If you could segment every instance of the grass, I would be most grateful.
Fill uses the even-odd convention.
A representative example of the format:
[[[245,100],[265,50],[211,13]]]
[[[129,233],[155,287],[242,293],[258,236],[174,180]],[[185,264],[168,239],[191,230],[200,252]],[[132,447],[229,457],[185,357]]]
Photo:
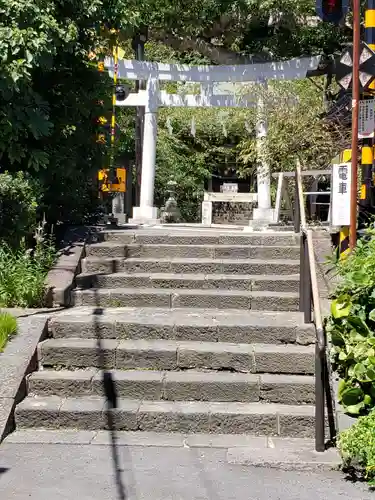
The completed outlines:
[[[18,307],[25,308],[42,307],[44,303],[45,293],[45,281],[47,273],[54,263],[56,256],[56,252],[51,237],[45,237],[42,229],[35,235],[36,241],[36,247],[32,250],[28,250],[23,243],[18,249],[13,249],[5,244],[0,245],[0,307]]]
[[[7,313],[0,313],[0,352],[3,352],[6,344],[10,337],[16,334],[17,330],[17,323],[16,319],[11,314]]]

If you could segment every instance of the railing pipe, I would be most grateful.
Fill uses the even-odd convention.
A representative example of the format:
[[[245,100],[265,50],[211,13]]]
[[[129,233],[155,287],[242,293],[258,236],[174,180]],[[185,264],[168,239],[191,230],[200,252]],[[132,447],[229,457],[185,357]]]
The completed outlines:
[[[312,323],[312,307],[311,309],[312,301],[312,288],[311,271],[309,255],[309,245],[307,237],[304,232],[302,237],[304,244],[303,253],[304,251],[304,272],[303,270],[304,278],[304,292],[303,296],[304,302],[303,306],[304,318],[305,323]]]
[[[319,347],[318,341],[316,342],[315,351],[315,448],[317,452],[325,452],[325,400],[324,396],[325,392],[325,362],[324,358],[325,354]]]
[[[305,276],[305,235],[303,232],[300,236],[300,270],[299,293],[299,311],[304,313],[305,307],[305,289],[306,291],[305,284],[306,281]]]
[[[300,303],[299,307],[300,311],[304,313],[304,323],[311,323],[314,317],[316,335],[315,356],[315,391],[316,395],[315,408],[315,445],[316,451],[321,452],[325,451],[325,394],[327,390],[325,367],[326,344],[321,312],[316,266],[313,244],[313,232],[307,228],[301,170],[299,162],[297,162],[295,176],[296,182],[295,211],[295,218],[294,222],[296,232],[301,232],[300,275]],[[312,305],[314,314],[312,315]]]

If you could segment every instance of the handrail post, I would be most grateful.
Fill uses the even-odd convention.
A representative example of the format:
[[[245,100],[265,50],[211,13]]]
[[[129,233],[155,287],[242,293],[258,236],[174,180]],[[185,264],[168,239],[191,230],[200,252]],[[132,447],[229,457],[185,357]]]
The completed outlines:
[[[294,229],[295,233],[299,233],[300,232],[301,224],[301,209],[299,201],[298,179],[298,177],[297,170],[296,169],[295,176],[295,187],[294,208]]]
[[[316,342],[315,353],[315,447],[317,452],[325,452],[325,396],[324,398],[325,390],[325,371],[324,352]]]

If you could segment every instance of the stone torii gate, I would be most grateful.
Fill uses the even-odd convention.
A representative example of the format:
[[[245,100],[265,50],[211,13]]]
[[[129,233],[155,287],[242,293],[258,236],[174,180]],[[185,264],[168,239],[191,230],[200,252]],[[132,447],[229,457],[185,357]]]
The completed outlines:
[[[154,205],[154,188],[156,157],[157,129],[157,111],[160,106],[177,107],[247,107],[257,105],[258,109],[257,138],[259,149],[267,131],[267,125],[264,118],[262,97],[256,103],[250,100],[249,96],[239,97],[232,95],[213,95],[213,82],[254,83],[265,85],[268,80],[291,80],[305,78],[308,71],[315,70],[318,66],[320,57],[312,57],[285,61],[246,65],[214,66],[193,66],[124,60],[118,61],[117,74],[119,79],[140,80],[147,80],[146,90],[141,90],[137,93],[130,93],[124,101],[116,101],[117,106],[145,106],[143,144],[140,207],[133,207],[133,221],[139,223],[155,223],[157,219],[157,209]],[[273,212],[271,208],[270,189],[270,174],[269,167],[259,162],[257,171],[258,199],[258,208],[254,213],[254,218],[266,222],[273,221]],[[187,95],[169,94],[159,89],[159,81],[188,82],[201,83],[201,95]],[[115,74],[114,57],[106,57],[105,65],[111,77]]]

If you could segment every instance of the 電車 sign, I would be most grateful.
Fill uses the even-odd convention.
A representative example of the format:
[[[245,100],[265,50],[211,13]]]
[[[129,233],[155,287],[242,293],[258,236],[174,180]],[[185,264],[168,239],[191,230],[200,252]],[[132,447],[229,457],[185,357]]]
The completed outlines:
[[[332,176],[331,199],[331,222],[332,226],[350,226],[350,200],[351,178],[351,163],[332,164]]]
[[[358,136],[360,139],[367,138],[374,138],[375,120],[375,99],[369,99],[367,100],[361,100],[359,108],[359,121]]]

